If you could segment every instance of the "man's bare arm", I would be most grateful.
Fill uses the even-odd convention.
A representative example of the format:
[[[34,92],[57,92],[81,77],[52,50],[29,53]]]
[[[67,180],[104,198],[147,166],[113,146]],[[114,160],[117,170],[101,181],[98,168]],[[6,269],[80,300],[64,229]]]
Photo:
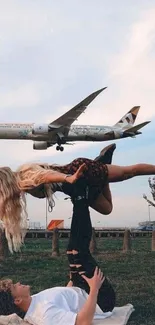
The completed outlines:
[[[93,320],[94,315],[96,308],[98,292],[98,290],[90,290],[90,292],[87,300],[80,312],[77,315],[76,321],[75,325],[91,325]]]
[[[88,298],[86,302],[80,311],[77,315],[76,321],[75,325],[91,325],[92,323],[96,308],[98,292],[105,278],[102,273],[101,270],[96,267],[94,274],[95,275],[91,278],[87,278],[85,275],[81,275],[86,281],[88,284],[90,288],[90,292]]]

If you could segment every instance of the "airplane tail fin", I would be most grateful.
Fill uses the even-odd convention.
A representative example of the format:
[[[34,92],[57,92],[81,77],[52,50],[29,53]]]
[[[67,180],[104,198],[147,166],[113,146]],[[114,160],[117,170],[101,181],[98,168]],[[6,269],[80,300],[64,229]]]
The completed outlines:
[[[128,128],[133,126],[135,122],[137,116],[140,108],[140,106],[134,106],[131,110],[124,115],[114,126],[117,127],[119,127],[123,129],[128,129]]]

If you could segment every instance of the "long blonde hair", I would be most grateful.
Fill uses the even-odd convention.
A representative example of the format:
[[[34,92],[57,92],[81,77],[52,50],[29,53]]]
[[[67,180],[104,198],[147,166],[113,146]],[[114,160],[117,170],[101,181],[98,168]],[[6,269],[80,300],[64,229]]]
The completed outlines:
[[[45,174],[53,172],[54,174],[56,171],[50,169],[50,166],[46,164],[26,164],[19,167],[15,173],[8,167],[0,168],[0,219],[2,223],[8,243],[8,245],[10,252],[19,251],[25,237],[27,228],[27,221],[26,200],[24,191],[31,189],[39,185],[44,183],[45,178]],[[52,186],[45,183],[45,194],[48,199],[51,210],[54,204]]]
[[[47,198],[50,209],[52,210],[55,204],[53,197],[53,192],[52,183],[50,184],[45,184],[45,175],[47,176],[49,172],[49,174],[58,172],[55,170],[54,169],[54,165],[49,165],[46,163],[41,163],[43,164],[37,163],[33,163],[29,164],[25,164],[20,166],[17,170],[16,176],[17,180],[18,187],[19,187],[21,191],[25,191],[31,189],[40,185],[40,184],[44,184],[44,189],[46,198]]]
[[[8,242],[8,246],[10,251],[18,251],[22,243],[25,236],[25,232],[27,227],[26,222],[27,221],[26,202],[24,194],[18,187],[15,175],[10,168],[6,167],[2,167],[4,168],[0,168],[0,218],[2,222],[1,227],[5,228],[5,234]]]

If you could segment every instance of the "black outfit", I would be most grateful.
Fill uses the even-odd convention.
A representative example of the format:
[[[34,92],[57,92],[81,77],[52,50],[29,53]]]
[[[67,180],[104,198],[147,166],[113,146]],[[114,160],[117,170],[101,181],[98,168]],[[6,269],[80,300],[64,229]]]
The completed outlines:
[[[79,273],[85,271],[85,275],[88,277],[92,277],[95,269],[98,264],[92,256],[89,250],[89,246],[92,234],[92,227],[91,223],[87,197],[88,197],[87,188],[84,183],[84,180],[80,179],[77,183],[73,185],[72,195],[71,195],[73,206],[73,214],[71,226],[71,230],[69,242],[67,250],[68,251],[76,250],[79,253],[75,255],[69,253],[68,256],[69,264],[76,265],[82,265],[78,268],[75,266],[70,268],[71,275],[72,282],[73,280],[73,285],[85,290],[89,295],[89,287],[87,283],[81,276]],[[106,277],[99,291],[97,303],[99,305],[103,312],[112,311],[115,305],[115,294],[114,290]],[[67,194],[67,183],[66,185],[65,191]]]

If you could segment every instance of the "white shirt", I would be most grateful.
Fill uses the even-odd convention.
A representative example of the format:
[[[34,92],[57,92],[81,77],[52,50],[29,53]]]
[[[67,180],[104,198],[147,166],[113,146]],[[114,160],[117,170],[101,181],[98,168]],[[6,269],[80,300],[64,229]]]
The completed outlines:
[[[78,313],[81,309],[86,301],[88,297],[87,293],[83,290],[77,287],[56,287],[47,289],[39,293],[32,296],[32,300],[28,310],[23,320],[25,320],[34,325],[75,325],[76,319]],[[110,316],[113,313],[109,312],[103,313],[103,312],[97,304],[94,319],[103,319]]]

